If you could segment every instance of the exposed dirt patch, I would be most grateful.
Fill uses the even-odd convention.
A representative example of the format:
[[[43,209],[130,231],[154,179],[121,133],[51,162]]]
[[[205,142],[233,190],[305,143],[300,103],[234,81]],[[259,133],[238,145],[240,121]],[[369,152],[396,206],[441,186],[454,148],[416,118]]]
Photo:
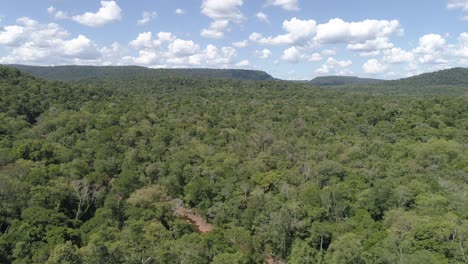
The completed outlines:
[[[271,256],[267,256],[264,262],[264,264],[285,264],[285,262],[281,260],[275,259],[273,256],[269,255]]]
[[[212,231],[214,229],[214,225],[209,223],[201,216],[195,213],[190,209],[188,209],[184,207],[180,203],[180,202],[175,201],[177,202],[173,202],[174,206],[174,213],[178,216],[184,218],[194,226],[196,227],[198,232],[204,234],[202,233],[207,233]]]

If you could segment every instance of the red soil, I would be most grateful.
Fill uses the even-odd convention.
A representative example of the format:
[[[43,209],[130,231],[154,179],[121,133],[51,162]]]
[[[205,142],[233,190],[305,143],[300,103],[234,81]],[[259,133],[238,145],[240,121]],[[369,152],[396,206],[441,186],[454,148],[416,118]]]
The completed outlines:
[[[186,218],[189,222],[195,226],[196,226],[198,232],[201,233],[206,233],[210,232],[214,229],[214,225],[211,224],[207,222],[204,218],[197,214],[196,214],[189,209],[183,207],[179,207],[174,210],[175,214],[181,217]]]

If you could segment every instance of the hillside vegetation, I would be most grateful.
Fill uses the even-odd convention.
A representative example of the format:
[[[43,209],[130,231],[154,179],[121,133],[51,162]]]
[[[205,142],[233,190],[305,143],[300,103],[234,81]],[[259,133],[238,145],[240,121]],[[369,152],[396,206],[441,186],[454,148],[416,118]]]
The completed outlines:
[[[308,84],[279,81],[248,81],[178,77],[93,78],[77,83],[50,82],[35,78],[14,69],[0,68],[0,263],[150,263],[237,264],[262,263],[267,259],[296,264],[311,263],[468,263],[468,100],[460,96],[402,96],[373,93],[361,93],[314,88]],[[189,214],[207,220],[210,228],[201,232],[183,216]],[[187,209],[177,213],[174,204]]]
[[[12,65],[7,65],[37,77],[44,78],[49,80],[74,81],[92,78],[103,78],[148,77],[154,78],[165,77],[180,77],[213,78],[244,80],[271,80],[274,78],[263,71],[228,69],[154,69],[136,66],[54,66],[50,67],[40,66]]]
[[[317,77],[310,81],[311,84],[318,86],[328,86],[347,85],[368,84],[372,84],[384,82],[384,80],[375,79],[367,78],[361,78],[353,76],[324,76],[322,77]]]
[[[417,76],[401,79],[399,80],[387,81],[375,84],[348,85],[332,87],[332,89],[340,91],[349,91],[367,93],[376,93],[390,95],[403,95],[422,96],[445,95],[463,95],[468,93],[468,68],[454,68],[435,72],[422,74]]]

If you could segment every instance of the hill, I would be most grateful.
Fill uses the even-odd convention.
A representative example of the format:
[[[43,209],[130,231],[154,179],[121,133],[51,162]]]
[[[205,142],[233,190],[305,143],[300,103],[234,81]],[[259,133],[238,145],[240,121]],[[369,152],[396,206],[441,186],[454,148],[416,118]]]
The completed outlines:
[[[427,73],[407,78],[400,79],[371,84],[360,84],[348,85],[334,86],[332,90],[343,91],[347,91],[367,93],[375,93],[391,95],[400,95],[423,96],[441,95],[458,96],[462,95],[468,92],[468,68],[453,68],[450,69]]]
[[[154,69],[137,66],[77,66],[73,65],[63,66],[38,66],[16,65],[6,65],[15,68],[32,75],[50,80],[69,81],[75,81],[92,78],[111,77],[138,77],[142,76],[149,77],[184,77],[207,78],[235,79],[236,80],[271,80],[275,78],[263,71],[232,69]]]
[[[426,73],[419,75],[407,78],[387,82],[384,84],[391,85],[419,86],[451,85],[456,86],[464,85],[463,86],[468,85],[468,68],[463,68],[459,67],[457,68],[447,69],[434,72]]]
[[[372,84],[384,82],[384,80],[367,78],[361,78],[353,76],[324,76],[320,77],[317,77],[310,81],[311,84],[318,86],[329,86],[346,85],[367,84]]]
[[[8,124],[1,118],[19,118],[31,124],[35,123],[38,117],[52,106],[57,109],[77,109],[86,101],[93,99],[98,100],[110,93],[105,89],[96,89],[77,85],[72,83],[54,82],[36,78],[27,74],[25,74],[16,69],[0,66],[0,124],[2,124],[0,131],[0,139],[4,126],[8,128]]]

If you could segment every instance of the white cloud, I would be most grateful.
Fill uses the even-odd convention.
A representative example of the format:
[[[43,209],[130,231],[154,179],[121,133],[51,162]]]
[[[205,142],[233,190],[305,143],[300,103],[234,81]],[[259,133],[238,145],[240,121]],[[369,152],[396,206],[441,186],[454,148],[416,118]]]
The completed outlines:
[[[447,6],[447,8],[452,9],[460,9],[466,12],[468,12],[468,0],[449,0]]]
[[[191,40],[189,40],[175,39],[168,47],[169,52],[174,55],[180,57],[190,56],[196,53],[201,48]]]
[[[338,18],[329,20],[326,24],[319,24],[317,27],[317,33],[316,40],[320,43],[363,43],[370,40],[375,40],[379,38],[384,38],[394,34],[402,33],[399,21],[395,20],[390,21],[386,20],[366,20],[358,22],[346,22]]]
[[[240,23],[245,19],[243,14],[241,13],[240,8],[243,4],[243,0],[225,0],[221,1],[217,0],[203,0],[201,8],[201,13],[209,18],[213,19],[213,21],[208,29],[202,29],[200,34],[204,37],[211,38],[223,38],[225,33],[229,28],[229,22]]]
[[[237,55],[236,49],[232,47],[225,47],[219,48],[210,44],[203,49],[196,43],[192,40],[186,40],[180,39],[170,32],[161,32],[155,35],[150,32],[145,32],[140,34],[128,44],[138,52],[138,56],[127,56],[122,60],[127,64],[134,64],[153,67],[154,66],[160,67],[163,65],[167,67],[224,67],[224,68],[237,66],[234,61]]]
[[[448,48],[445,38],[438,34],[428,34],[423,36],[419,40],[419,46],[415,48],[412,52],[417,56],[419,63],[424,64],[434,64],[432,65],[440,64],[444,64],[448,63],[448,60],[444,58],[451,51]]]
[[[49,64],[64,63],[73,64],[94,63],[99,59],[100,55],[96,44],[84,35],[79,35],[74,38],[70,38],[69,33],[58,25],[54,23],[42,24],[32,19],[25,17],[17,19],[17,25],[5,26],[0,32],[0,45],[3,45],[7,48],[9,55],[0,58],[0,63],[16,63],[39,64]]]
[[[282,60],[292,63],[298,63],[302,61],[308,61],[315,62],[320,61],[324,58],[318,53],[309,54],[307,50],[303,48],[293,46],[283,51],[283,53],[281,57]]]
[[[262,12],[258,12],[256,15],[256,18],[261,21],[267,23],[269,23],[269,19],[267,15],[266,14]]]
[[[63,19],[67,19],[69,18],[68,14],[62,11],[56,9],[55,7],[51,6],[48,9],[47,7],[47,12],[51,15],[56,19],[59,20]]]
[[[314,53],[310,55],[308,59],[309,61],[313,62],[317,62],[323,60],[322,56],[318,53]]]
[[[394,47],[395,46],[391,43],[390,43],[388,38],[386,37],[378,37],[378,38],[370,40],[366,40],[365,42],[359,43],[348,44],[347,47],[349,50],[359,52],[370,52],[378,50],[389,49]]]
[[[458,47],[459,48],[456,48],[455,54],[466,59],[467,57],[468,59],[468,33],[461,33],[458,39],[459,42]]]
[[[236,22],[241,22],[244,18],[243,14],[241,13],[240,8],[243,4],[243,0],[221,0],[223,1],[215,0],[203,0],[202,4],[201,9],[202,14],[214,20],[226,20]]]
[[[437,55],[431,54],[425,54],[421,56],[420,56],[418,60],[421,64],[435,64],[433,65],[440,64],[447,64],[448,62],[449,61]]]
[[[143,32],[145,33],[140,33],[135,40],[133,40],[128,44],[132,47],[136,49],[149,49],[154,47],[155,45],[152,34],[151,32]]]
[[[250,66],[250,62],[247,60],[243,60],[239,62],[234,66],[241,67],[246,67]]]
[[[175,35],[170,32],[160,32],[157,34],[157,38],[154,42],[154,44],[157,48],[158,47],[163,44],[168,43],[175,41],[176,37]]]
[[[443,49],[446,43],[446,41],[441,35],[437,34],[429,34],[422,36],[419,40],[419,46],[415,49],[414,50],[415,53],[420,53],[425,54],[430,53],[434,53]]]
[[[244,48],[248,46],[248,41],[246,40],[242,41],[232,43],[232,47],[233,46],[237,48]]]
[[[177,8],[179,9],[177,9],[173,12],[178,15],[182,15],[186,14],[186,11],[183,9]]]
[[[148,50],[141,50],[139,51],[138,52],[138,57],[133,57],[127,56],[123,58],[126,61],[130,61],[129,65],[130,64],[135,64],[148,66],[157,62],[158,58],[158,54],[154,51]]]
[[[316,73],[321,74],[328,74],[332,73],[340,75],[345,75],[350,73],[352,72],[346,69],[342,69],[352,65],[352,61],[348,60],[343,60],[339,61],[331,57],[327,59],[327,60],[320,68],[316,70]]]
[[[385,72],[388,68],[389,67],[385,65],[380,62],[376,59],[371,59],[367,61],[367,62],[363,64],[362,68],[365,73],[372,74],[377,74]]]
[[[267,59],[271,57],[272,53],[269,49],[264,49],[260,51],[259,50],[255,51],[255,55],[258,57],[262,59]]]
[[[151,12],[145,11],[142,14],[142,18],[137,21],[137,24],[140,25],[145,25],[149,23],[151,21],[157,17],[157,13],[155,11]]]
[[[47,12],[50,14],[55,14],[57,10],[56,9],[55,7],[51,6],[47,8]]]
[[[210,25],[209,29],[204,29],[199,33],[202,37],[219,39],[224,37],[224,33],[227,29],[228,31],[229,21],[227,20],[214,20]]]
[[[176,37],[170,32],[159,32],[156,36],[156,38],[153,38],[153,34],[150,32],[143,32],[138,35],[136,39],[129,42],[129,46],[133,48],[138,50],[147,49],[154,49],[160,47],[161,45],[171,43],[176,40]]]
[[[291,11],[295,11],[299,10],[299,7],[298,0],[268,0],[267,3],[267,5],[277,6],[281,7],[286,10]]]
[[[373,57],[377,56],[381,54],[381,51],[379,50],[376,50],[372,51],[368,51],[360,52],[359,55],[361,57]]]
[[[79,23],[87,26],[94,27],[102,26],[106,24],[121,20],[121,13],[122,11],[115,1],[101,1],[101,8],[95,13],[87,12],[81,15],[76,15],[72,17],[72,21],[73,20]]]
[[[321,53],[326,56],[335,56],[336,54],[336,50],[330,49],[326,49],[325,51],[324,49]]]
[[[366,20],[358,22],[347,22],[338,18],[329,20],[327,23],[317,25],[315,20],[303,20],[296,18],[283,21],[283,29],[288,33],[280,35],[265,37],[259,33],[255,32],[250,35],[249,39],[253,42],[263,45],[290,45],[298,47],[315,47],[321,44],[347,44],[348,49],[358,52],[370,52],[378,50],[393,48],[393,44],[390,43],[389,36],[404,32],[397,20],[388,21],[386,20]]]
[[[305,57],[299,49],[295,47],[291,47],[285,50],[284,51],[282,56],[281,59],[287,61],[291,63],[297,63],[304,59],[305,59]]]
[[[413,61],[415,57],[413,53],[403,50],[400,48],[394,48],[383,51],[384,55],[383,61],[387,63],[395,64],[402,63],[407,63]]]
[[[124,65],[124,61],[121,59],[126,56],[126,50],[119,43],[115,42],[108,47],[103,47],[99,49],[99,51],[101,55],[101,65]]]
[[[0,31],[0,44],[12,46],[17,44],[22,38],[26,37],[24,33],[25,33],[25,27],[14,25],[12,26],[7,26],[3,27],[3,31]]]
[[[304,20],[298,19],[295,17],[290,20],[284,20],[282,28],[288,33],[283,35],[279,35],[275,37],[264,37],[260,34],[255,32],[250,35],[249,39],[254,42],[264,45],[285,45],[285,44],[297,46],[305,46],[309,44],[312,39],[315,35],[316,31],[316,20]]]

